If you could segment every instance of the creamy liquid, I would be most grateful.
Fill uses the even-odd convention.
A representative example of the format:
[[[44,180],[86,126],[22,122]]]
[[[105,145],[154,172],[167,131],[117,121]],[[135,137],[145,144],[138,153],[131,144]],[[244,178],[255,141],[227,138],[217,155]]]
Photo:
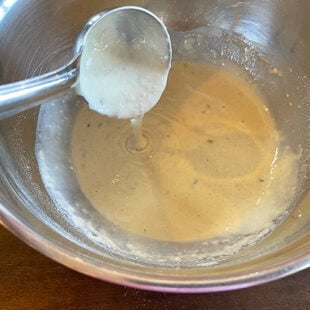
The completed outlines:
[[[72,159],[75,172],[82,190],[94,207],[106,218],[121,228],[129,232],[160,240],[179,241],[187,241],[254,233],[271,227],[275,219],[285,211],[293,198],[296,179],[298,157],[285,147],[279,148],[280,136],[276,129],[274,121],[263,99],[253,86],[229,71],[202,64],[186,63],[180,61],[173,64],[166,91],[157,106],[146,115],[143,121],[143,133],[146,143],[145,150],[138,152],[131,151],[132,129],[129,121],[120,120],[104,117],[83,107],[77,117],[73,132],[72,143]]]

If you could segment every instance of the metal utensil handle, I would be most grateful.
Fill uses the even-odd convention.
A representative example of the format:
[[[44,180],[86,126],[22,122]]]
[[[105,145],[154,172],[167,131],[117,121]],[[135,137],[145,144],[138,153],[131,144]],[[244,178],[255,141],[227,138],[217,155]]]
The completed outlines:
[[[77,57],[67,65],[60,68],[54,71],[32,78],[8,84],[0,85],[0,119],[3,119],[41,104],[48,98],[61,96],[63,92],[74,85],[77,79],[78,73],[78,68],[77,63],[78,59]]]

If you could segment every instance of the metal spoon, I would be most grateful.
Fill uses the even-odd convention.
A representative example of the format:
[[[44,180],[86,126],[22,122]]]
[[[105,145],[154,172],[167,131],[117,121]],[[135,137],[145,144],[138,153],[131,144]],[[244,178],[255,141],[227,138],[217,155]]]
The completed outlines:
[[[0,120],[44,103],[49,98],[61,97],[69,88],[75,88],[78,93],[79,75],[79,64],[87,34],[96,24],[107,16],[113,14],[119,14],[117,29],[120,39],[130,44],[136,35],[142,36],[146,38],[148,42],[152,42],[152,38],[163,40],[161,46],[165,47],[158,52],[162,53],[162,60],[163,60],[168,72],[170,68],[172,55],[170,38],[166,28],[162,22],[153,14],[147,10],[139,7],[131,6],[126,6],[105,11],[98,14],[89,19],[78,36],[74,47],[72,60],[66,65],[58,69],[40,76],[9,84],[0,85]],[[122,24],[122,13],[125,13],[130,20],[130,27]],[[146,23],[152,27],[145,27]]]

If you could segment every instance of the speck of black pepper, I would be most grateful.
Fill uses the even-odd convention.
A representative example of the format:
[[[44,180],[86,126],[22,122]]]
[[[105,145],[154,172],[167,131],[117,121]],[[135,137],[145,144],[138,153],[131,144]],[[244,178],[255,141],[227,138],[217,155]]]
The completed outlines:
[[[206,141],[211,144],[214,142],[213,140],[209,139]]]
[[[259,182],[263,182],[261,183],[265,182],[265,180],[260,178],[259,181]]]
[[[87,125],[87,129],[88,128],[91,126],[89,122]]]

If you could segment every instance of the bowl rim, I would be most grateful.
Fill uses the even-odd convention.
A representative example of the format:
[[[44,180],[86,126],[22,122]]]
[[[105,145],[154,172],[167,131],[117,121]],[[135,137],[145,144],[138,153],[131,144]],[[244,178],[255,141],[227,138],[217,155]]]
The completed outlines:
[[[108,264],[102,267],[91,264],[91,261],[77,256],[65,247],[54,243],[45,236],[40,235],[21,221],[0,203],[0,223],[17,237],[42,254],[55,261],[71,269],[88,276],[112,283],[137,289],[169,293],[206,293],[235,290],[254,286],[276,280],[306,269],[310,267],[310,247],[303,251],[299,251],[290,256],[285,259],[266,267],[244,272],[239,272],[216,279],[209,279],[205,277],[189,279],[163,275],[159,277],[137,272],[120,266],[114,267]]]

